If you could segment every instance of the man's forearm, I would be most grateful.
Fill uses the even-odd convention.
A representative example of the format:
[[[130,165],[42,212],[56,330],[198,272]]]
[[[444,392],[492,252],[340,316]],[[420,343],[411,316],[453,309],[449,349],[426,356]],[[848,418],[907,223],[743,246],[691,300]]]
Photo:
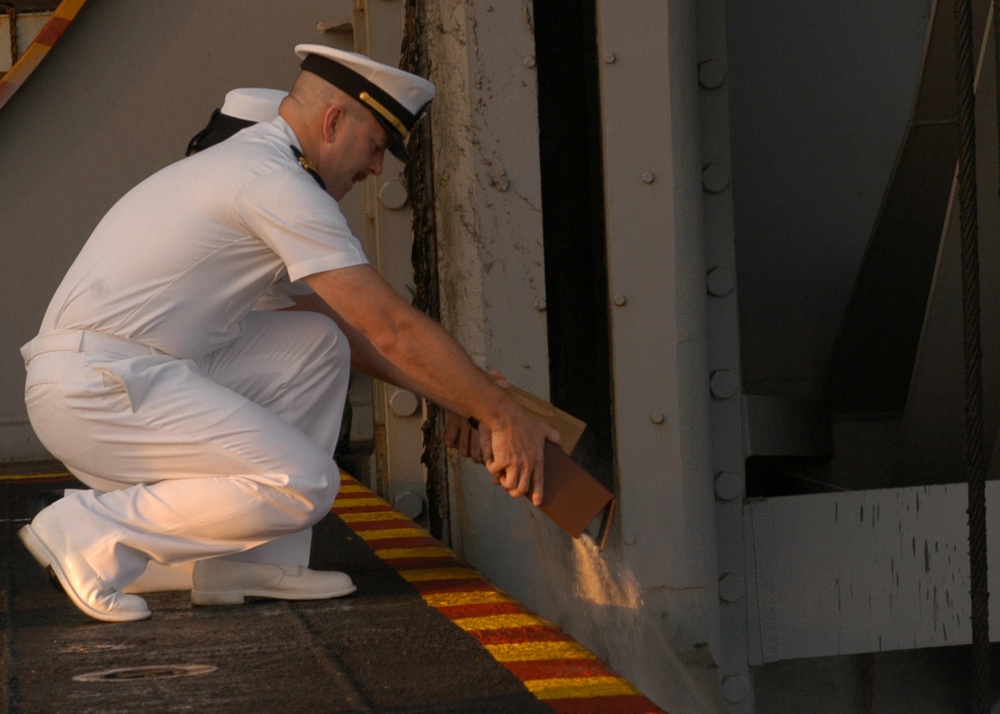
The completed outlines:
[[[435,403],[441,403],[441,397],[421,391],[417,384],[410,379],[400,370],[386,359],[362,333],[349,324],[316,294],[294,296],[295,306],[287,309],[292,310],[302,310],[320,313],[335,321],[348,339],[351,349],[352,368],[365,375],[415,393]]]
[[[462,417],[473,417],[490,430],[490,439],[482,441],[484,462],[498,483],[516,498],[529,492],[535,505],[542,504],[544,477],[544,444],[547,439],[559,444],[561,439],[558,431],[530,415],[475,365],[458,342],[437,323],[402,300],[371,266],[363,265],[320,273],[304,278],[311,288],[324,300],[347,327],[360,333],[391,368],[372,355],[366,359],[370,366],[392,376],[392,367],[399,371],[396,381],[409,380],[416,393],[426,395]]]
[[[326,313],[338,322],[354,345],[360,346],[357,366],[360,370],[421,395],[465,417],[472,416],[493,428],[500,429],[521,418],[520,408],[473,363],[459,343],[435,321],[403,302],[371,268],[355,268],[312,276],[306,280],[327,306]]]

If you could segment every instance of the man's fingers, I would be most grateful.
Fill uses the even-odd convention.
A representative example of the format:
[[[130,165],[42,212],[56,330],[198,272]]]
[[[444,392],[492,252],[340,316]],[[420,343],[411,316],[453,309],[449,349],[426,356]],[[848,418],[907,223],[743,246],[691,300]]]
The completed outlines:
[[[516,492],[520,485],[520,480],[518,477],[517,471],[513,469],[508,469],[502,475],[499,482],[502,487],[514,498],[522,494]]]
[[[494,460],[486,461],[486,465],[491,475],[493,483],[499,485],[512,495],[515,495],[511,492],[518,486],[517,470],[511,466],[506,467],[502,466]]]
[[[539,468],[533,472],[531,496],[532,503],[537,507],[542,505],[544,497],[544,476],[543,469]]]
[[[492,438],[489,429],[481,426],[479,430],[479,443],[481,452],[482,462],[489,466],[494,460],[494,455],[492,445]],[[496,478],[493,467],[490,470]],[[494,482],[497,482],[495,477]]]
[[[541,469],[532,469],[534,470],[509,468],[504,470],[493,473],[493,481],[505,489],[511,497],[517,498],[526,495],[530,495],[533,504],[537,506],[541,505],[544,495],[543,489],[544,479]]]

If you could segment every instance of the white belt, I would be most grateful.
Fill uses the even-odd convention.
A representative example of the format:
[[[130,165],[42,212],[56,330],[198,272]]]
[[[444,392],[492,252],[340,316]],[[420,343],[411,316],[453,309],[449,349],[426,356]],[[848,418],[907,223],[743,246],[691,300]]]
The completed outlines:
[[[121,338],[88,331],[56,331],[37,336],[21,348],[21,354],[26,366],[38,355],[50,352],[66,351],[75,352],[93,351],[109,353],[123,357],[131,357],[156,354],[167,354],[160,350]]]

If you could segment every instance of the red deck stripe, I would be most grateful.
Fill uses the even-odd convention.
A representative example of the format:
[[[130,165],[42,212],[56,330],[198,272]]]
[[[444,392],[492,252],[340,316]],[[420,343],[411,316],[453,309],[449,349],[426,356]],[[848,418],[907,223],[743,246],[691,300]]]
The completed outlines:
[[[373,539],[369,538],[365,538],[366,541],[373,550],[405,548],[438,547],[443,547],[440,542],[428,536],[413,536],[411,537],[399,537],[379,538]],[[383,530],[383,528],[369,530]]]
[[[519,662],[503,662],[504,665],[522,681],[537,679],[566,678],[581,677],[606,676],[608,672],[607,667],[598,660],[580,659],[558,659],[550,660]]]
[[[528,643],[535,642],[574,642],[571,638],[557,628],[539,625],[513,628],[500,628],[491,630],[469,631],[469,634],[483,645]]]
[[[601,697],[597,706],[595,698],[552,699],[544,702],[560,714],[594,714],[598,712],[602,714],[662,714],[663,710],[655,706],[647,699],[640,695],[619,695],[615,696]]]
[[[344,490],[340,490],[337,495],[336,500],[337,503],[348,500],[355,499],[370,499],[376,496],[371,491],[364,491],[352,490],[348,491]],[[391,510],[387,505],[382,507]]]
[[[450,567],[463,568],[471,567],[468,564],[454,556],[441,556],[439,557],[412,557],[390,558],[383,558],[383,561],[400,570],[414,570],[424,568],[446,568]]]
[[[349,523],[350,528],[355,531],[376,530],[381,530],[389,528],[414,528],[415,524],[411,521],[401,517],[395,513],[387,513],[385,519],[374,520],[356,521]],[[338,510],[334,507],[334,514]],[[440,542],[433,540],[437,544]]]
[[[352,506],[349,504],[344,504],[338,501],[332,509],[334,513],[384,513],[387,519],[398,519],[395,513],[391,511],[384,506],[380,505],[358,505]]]
[[[448,606],[440,606],[436,607],[451,620],[469,617],[479,617],[506,614],[515,614],[529,612],[517,602],[498,602],[496,603],[484,603]]]
[[[440,593],[470,591],[493,591],[497,589],[484,580],[478,578],[474,579],[469,578],[467,579],[441,580],[433,580],[413,582],[411,584],[421,593]]]

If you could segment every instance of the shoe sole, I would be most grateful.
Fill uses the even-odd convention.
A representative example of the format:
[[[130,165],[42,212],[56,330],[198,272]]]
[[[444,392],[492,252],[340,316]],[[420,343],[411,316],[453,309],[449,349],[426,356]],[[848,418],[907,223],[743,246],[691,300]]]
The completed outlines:
[[[348,588],[320,593],[290,593],[286,591],[263,589],[227,590],[228,591],[191,590],[191,604],[202,606],[220,606],[243,605],[247,597],[288,600],[313,600],[332,599],[352,594],[358,589],[354,584]]]
[[[70,599],[82,612],[95,619],[107,622],[121,622],[142,620],[151,617],[151,611],[132,613],[109,613],[97,610],[90,606],[77,594],[59,565],[58,560],[39,537],[34,532],[29,524],[19,529],[18,536],[29,552],[42,567],[47,570],[50,576],[57,579],[63,590]]]

